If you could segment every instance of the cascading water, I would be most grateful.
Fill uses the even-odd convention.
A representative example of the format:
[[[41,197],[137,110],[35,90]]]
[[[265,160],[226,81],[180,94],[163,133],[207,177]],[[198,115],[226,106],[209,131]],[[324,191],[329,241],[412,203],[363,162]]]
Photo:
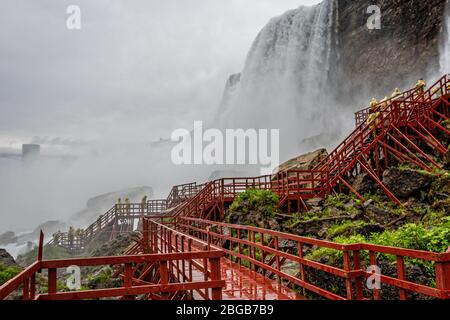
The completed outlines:
[[[335,0],[325,0],[316,6],[308,7],[303,6],[273,19],[264,27],[255,40],[249,53],[243,70],[238,81],[227,95],[227,101],[222,106],[220,118],[221,126],[229,128],[257,128],[280,129],[281,140],[290,153],[295,154],[295,147],[302,139],[321,133],[336,120],[330,113],[331,108],[327,100],[328,75],[332,61],[332,51],[335,32],[336,5]],[[333,120],[327,123],[326,119]]]
[[[450,3],[447,4],[445,22],[444,21],[445,26],[443,44],[441,49],[440,60],[440,64],[441,68],[440,73],[442,74],[446,73],[449,74],[450,72]]]

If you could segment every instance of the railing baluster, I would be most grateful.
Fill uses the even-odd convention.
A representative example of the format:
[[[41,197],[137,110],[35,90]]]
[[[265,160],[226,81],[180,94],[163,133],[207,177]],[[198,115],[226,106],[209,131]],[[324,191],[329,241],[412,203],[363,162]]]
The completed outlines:
[[[397,271],[397,275],[398,279],[403,280],[405,280],[405,269],[404,260],[402,256],[397,256],[396,259]],[[405,300],[407,299],[406,292],[404,289],[399,289],[399,292],[400,300]]]

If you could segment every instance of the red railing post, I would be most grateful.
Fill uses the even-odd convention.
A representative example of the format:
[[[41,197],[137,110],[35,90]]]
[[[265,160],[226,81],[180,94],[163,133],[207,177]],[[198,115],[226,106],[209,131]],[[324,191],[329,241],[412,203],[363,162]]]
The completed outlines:
[[[36,275],[37,274],[33,273],[30,278],[30,294],[29,296],[31,300],[33,300],[35,299],[36,289]]]
[[[302,281],[307,282],[306,274],[306,270],[304,264],[302,263],[304,262],[300,263],[300,277]],[[302,259],[304,259],[303,244],[302,242],[298,242],[297,246],[298,256]],[[306,293],[305,289],[302,286],[302,292],[304,296]]]
[[[25,278],[23,282],[23,300],[29,300],[30,296],[29,297],[30,282],[30,278]]]
[[[211,280],[214,281],[221,281],[221,277],[220,258],[210,258],[209,260],[211,272]],[[212,292],[211,296],[212,300],[221,300],[222,298],[222,288],[212,288]]]
[[[345,280],[346,285],[347,299],[349,300],[353,300],[353,294],[352,279],[349,275],[348,273],[351,271],[351,264],[350,255],[349,251],[345,250],[343,254],[344,256],[344,268],[347,274]]]
[[[40,232],[39,242],[38,253],[38,261],[42,261],[43,257],[43,250],[44,234],[42,230]]]
[[[205,282],[207,282],[209,277],[208,276],[208,258],[204,257],[206,258],[203,258],[203,278]],[[208,301],[209,298],[209,290],[207,289],[205,289],[205,296]]]
[[[168,265],[167,261],[160,261],[160,280],[161,285],[167,285],[169,282],[169,278]],[[167,297],[167,293],[165,294],[162,295]]]
[[[447,295],[440,298],[446,299],[450,299],[450,295],[448,293],[450,290],[450,247],[449,249],[445,254],[446,259],[443,260],[445,261],[436,262],[435,266],[436,276],[436,288],[442,291],[447,291]]]
[[[57,292],[57,273],[55,268],[52,268],[48,269],[48,293],[49,295],[54,294]]]
[[[124,287],[127,288],[131,288],[133,284],[133,271],[132,264],[128,263],[126,265],[125,263],[124,274]],[[125,296],[124,298],[127,300],[133,300],[133,296]]]
[[[364,277],[360,276],[355,279],[356,295],[356,299],[358,300],[362,300],[364,299],[363,286],[363,281]],[[359,250],[355,250],[354,252],[353,250],[353,270],[360,270],[361,268],[361,263],[360,252]]]
[[[371,267],[372,265],[373,267],[377,266],[377,257],[375,252],[371,251],[369,253]],[[380,298],[380,289],[378,288],[373,288],[373,299],[375,300],[379,300]]]
[[[402,256],[398,256],[396,257],[397,265],[397,276],[399,280],[404,280],[406,279],[405,274],[405,270],[404,259]],[[404,289],[399,289],[399,294],[400,300],[405,300],[407,299],[406,292]]]
[[[149,247],[149,220],[143,217],[142,219],[143,231],[143,250],[144,254],[148,254],[150,252]]]

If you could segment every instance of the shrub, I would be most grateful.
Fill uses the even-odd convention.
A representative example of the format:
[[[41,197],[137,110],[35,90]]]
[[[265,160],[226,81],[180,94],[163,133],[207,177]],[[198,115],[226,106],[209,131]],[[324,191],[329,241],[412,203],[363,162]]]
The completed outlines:
[[[363,221],[359,220],[355,221],[347,220],[346,221],[332,225],[329,229],[328,227],[327,233],[329,238],[334,238],[338,236],[351,234],[357,228],[363,227],[363,226],[367,225],[367,223]]]
[[[237,211],[244,211],[244,213],[248,212],[252,210],[259,210],[264,206],[265,215],[269,217],[275,217],[274,207],[278,205],[279,201],[278,195],[273,192],[269,190],[249,189],[240,194],[234,201],[230,207],[229,212],[231,213]]]
[[[450,218],[444,218],[445,223],[439,226],[428,228],[422,225],[414,224],[407,224],[395,231],[386,231],[366,237],[359,235],[354,235],[347,237],[341,236],[334,239],[335,242],[343,244],[366,243],[376,244],[386,246],[442,253],[448,250],[450,243]],[[325,248],[319,248],[308,255],[308,258],[319,262],[324,257],[329,257],[329,263],[334,264],[342,261],[343,255],[342,251]],[[423,268],[428,275],[434,275],[434,263],[418,259],[404,259],[408,264],[415,265]],[[378,254],[377,258],[380,260],[391,261],[395,261],[395,255]],[[360,256],[363,260],[368,261],[368,252],[362,251]]]
[[[22,271],[21,268],[16,266],[8,267],[0,263],[0,285],[4,284],[5,283],[9,280],[14,277]]]

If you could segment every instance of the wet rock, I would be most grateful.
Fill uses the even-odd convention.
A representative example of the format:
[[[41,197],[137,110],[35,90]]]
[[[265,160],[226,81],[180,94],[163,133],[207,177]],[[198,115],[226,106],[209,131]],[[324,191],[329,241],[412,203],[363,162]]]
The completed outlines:
[[[322,205],[323,201],[323,199],[321,198],[314,198],[307,200],[306,203],[309,208],[314,207],[312,208],[316,207],[320,207]]]
[[[4,249],[0,249],[0,264],[4,264],[3,265],[8,267],[17,266],[17,265],[13,257]]]
[[[339,63],[332,67],[336,70],[335,79],[336,85],[342,87],[342,94],[358,95],[358,89],[361,93],[368,92],[375,96],[383,96],[387,94],[386,89],[402,86],[410,87],[413,83],[409,83],[429,74],[439,73],[439,58],[440,38],[445,24],[446,0],[430,0],[426,1],[414,0],[380,0],[376,1],[364,0],[357,1],[347,0],[337,1],[339,16],[338,38],[340,55]],[[382,9],[382,29],[367,30],[367,8],[374,3]],[[349,76],[350,81],[343,81],[342,74]]]
[[[434,179],[434,177],[428,174],[423,173],[413,170],[406,170],[395,168],[391,168],[386,170],[383,174],[383,178],[382,182],[387,186],[396,197],[401,198],[407,198],[422,190],[426,189],[430,186]]]
[[[367,221],[384,225],[390,221],[391,219],[391,213],[389,210],[385,209],[379,208],[372,204],[370,204],[363,210],[363,215],[366,221]]]
[[[328,156],[328,153],[326,149],[319,149],[319,150],[301,155],[286,162],[280,165],[275,171],[275,173],[288,171],[291,170],[310,170],[317,166],[320,162]]]
[[[371,193],[375,190],[377,186],[376,184],[371,177],[367,174],[359,174],[354,180],[352,184],[352,186],[359,194],[363,195],[367,193]]]
[[[372,223],[374,224],[369,224],[357,227],[352,230],[354,234],[359,234],[365,236],[372,235],[370,234],[376,233],[380,233],[384,231],[385,230],[381,225],[377,223]]]
[[[123,254],[130,245],[132,244],[134,240],[139,240],[139,233],[135,232],[130,232],[132,233],[118,235],[116,238],[102,245],[98,248],[92,251],[90,255],[94,257],[105,256],[115,256]]]

